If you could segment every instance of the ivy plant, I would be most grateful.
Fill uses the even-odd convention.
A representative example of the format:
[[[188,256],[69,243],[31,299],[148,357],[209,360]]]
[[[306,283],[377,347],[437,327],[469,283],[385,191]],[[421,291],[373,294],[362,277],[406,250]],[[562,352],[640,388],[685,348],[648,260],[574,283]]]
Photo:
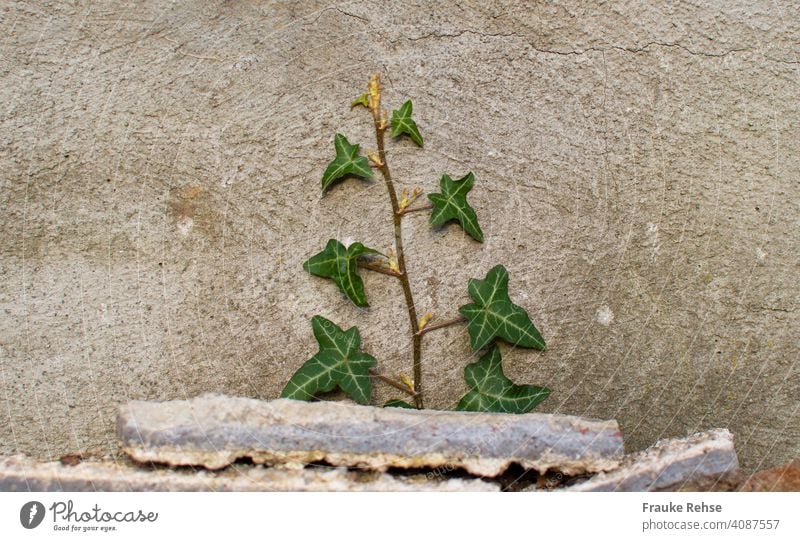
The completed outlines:
[[[438,228],[455,221],[478,244],[485,240],[475,209],[468,203],[467,196],[477,182],[472,171],[455,180],[445,173],[439,179],[440,192],[427,195],[430,205],[413,205],[422,192],[420,187],[405,188],[398,194],[388,166],[385,133],[390,129],[391,138],[409,137],[420,149],[424,147],[423,137],[414,118],[412,101],[408,100],[390,114],[381,106],[382,88],[378,74],[369,79],[367,91],[351,102],[351,108],[364,107],[371,113],[377,149],[362,156],[360,144],[352,144],[341,132],[334,135],[335,156],[322,173],[321,186],[323,193],[339,182],[351,177],[372,178],[374,168],[380,172],[386,186],[391,205],[394,228],[394,246],[384,254],[357,241],[347,246],[337,239],[329,239],[322,250],[305,261],[303,268],[311,275],[333,281],[346,298],[358,307],[368,306],[364,283],[358,271],[362,268],[392,276],[400,281],[409,318],[413,378],[403,374],[395,379],[376,370],[377,359],[362,350],[359,330],[355,327],[344,330],[331,321],[319,315],[313,317],[311,323],[313,333],[319,345],[319,351],[298,368],[283,390],[281,397],[304,400],[318,399],[321,394],[338,388],[355,401],[362,404],[370,404],[374,379],[410,395],[412,403],[401,399],[389,400],[384,407],[423,408],[421,342],[427,332],[466,322],[470,345],[479,359],[465,367],[464,376],[468,391],[456,406],[457,410],[522,414],[530,411],[550,394],[550,390],[541,386],[515,384],[503,372],[500,342],[517,347],[545,350],[545,342],[524,308],[514,303],[508,293],[509,274],[506,268],[499,264],[488,270],[484,278],[471,278],[465,292],[473,301],[458,308],[459,317],[437,323],[430,312],[418,317],[405,258],[401,222],[409,213],[430,211],[430,224]]]

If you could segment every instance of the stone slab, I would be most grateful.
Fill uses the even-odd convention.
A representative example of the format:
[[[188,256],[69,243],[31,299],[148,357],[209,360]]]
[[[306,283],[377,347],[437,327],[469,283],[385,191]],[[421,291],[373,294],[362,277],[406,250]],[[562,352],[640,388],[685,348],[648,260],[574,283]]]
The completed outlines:
[[[461,468],[475,475],[496,476],[514,463],[539,471],[555,470],[571,475],[609,470],[617,466],[623,455],[623,440],[616,421],[598,421],[563,415],[537,414],[514,415],[370,407],[341,402],[306,402],[282,399],[269,401],[213,395],[204,395],[194,399],[163,402],[132,401],[121,408],[118,419],[118,434],[123,450],[136,461],[182,466],[189,465],[218,469],[244,458],[264,464],[324,462],[328,464],[384,471],[390,468],[433,468],[440,467]]]
[[[480,491],[498,491],[499,485],[476,479],[429,479],[423,476],[400,477],[382,473],[349,471],[344,468],[269,468],[257,465],[239,465],[217,472],[187,469],[176,470],[142,467],[128,461],[87,461],[71,466],[56,462],[39,462],[23,455],[0,458],[0,491],[52,491],[61,492],[106,491],[110,492],[125,491],[187,492],[202,491],[307,491],[377,492]]]
[[[739,474],[739,464],[733,441],[733,436],[727,429],[714,429],[687,437],[664,440],[657,443],[647,450],[627,456],[619,468],[609,472],[599,474],[587,481],[568,488],[565,490],[583,492],[608,491],[724,490],[733,487]]]

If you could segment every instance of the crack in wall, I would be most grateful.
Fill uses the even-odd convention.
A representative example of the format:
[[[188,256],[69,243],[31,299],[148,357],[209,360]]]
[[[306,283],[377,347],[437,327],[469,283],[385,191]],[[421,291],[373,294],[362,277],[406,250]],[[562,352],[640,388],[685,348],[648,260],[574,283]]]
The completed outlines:
[[[543,54],[550,54],[562,56],[580,56],[590,52],[606,53],[614,50],[624,52],[636,54],[642,53],[653,47],[676,48],[684,51],[693,56],[699,56],[711,58],[723,58],[733,53],[746,52],[751,52],[752,49],[744,47],[729,49],[718,53],[712,52],[696,51],[680,43],[675,43],[655,41],[651,41],[640,47],[629,47],[618,45],[611,45],[604,47],[591,46],[579,49],[568,50],[548,49],[537,46],[533,42],[528,43],[532,49]],[[505,38],[509,37],[522,38],[526,37],[515,32],[501,33],[491,33],[467,29],[452,33],[443,33],[433,32],[415,37],[404,37],[408,41],[419,41],[427,39],[452,39],[468,34],[491,38]],[[781,62],[785,62],[777,59],[769,59]],[[393,44],[400,40],[393,40]]]

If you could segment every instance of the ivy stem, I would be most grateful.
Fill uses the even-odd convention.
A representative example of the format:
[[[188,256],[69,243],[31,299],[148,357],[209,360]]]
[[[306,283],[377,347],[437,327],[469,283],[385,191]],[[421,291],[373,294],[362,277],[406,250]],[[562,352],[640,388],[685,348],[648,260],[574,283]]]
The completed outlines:
[[[378,168],[381,172],[384,179],[391,202],[397,262],[400,273],[399,280],[401,284],[407,308],[412,334],[414,394],[415,406],[419,409],[423,408],[422,392],[421,341],[416,310],[406,267],[402,233],[400,209],[397,195],[388,165],[384,141],[384,134],[388,124],[386,114],[380,107],[380,95],[381,91],[379,77],[376,73],[370,80],[369,87],[369,107],[372,113],[374,124],[378,154],[381,164]]]
[[[388,377],[374,371],[370,369],[371,376],[376,378],[381,381],[413,397],[417,395],[417,393],[409,388],[405,385]]]
[[[443,328],[457,324],[468,321],[463,316],[459,316],[459,317],[437,324],[427,326],[423,329],[419,330],[417,334],[421,336],[426,333],[438,329]]]
[[[384,274],[400,278],[401,274],[394,271],[390,269],[376,264],[370,263],[363,261],[358,261],[357,263],[358,267]]]
[[[414,212],[429,210],[433,208],[432,204],[425,205],[414,207],[408,207],[399,211],[399,213],[402,217],[402,215]]]

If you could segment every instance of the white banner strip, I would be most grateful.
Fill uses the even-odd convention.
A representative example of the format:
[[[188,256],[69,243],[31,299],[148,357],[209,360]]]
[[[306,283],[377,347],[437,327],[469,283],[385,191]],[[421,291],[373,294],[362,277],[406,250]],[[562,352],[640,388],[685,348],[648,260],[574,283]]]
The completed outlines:
[[[394,540],[453,539],[495,540],[514,535],[526,539],[673,539],[677,538],[787,540],[800,540],[800,493],[767,494],[751,493],[640,493],[612,494],[518,493],[495,494],[475,493],[2,493],[2,518],[0,522],[0,539],[96,539],[119,540],[238,539],[323,539],[327,541],[366,539]]]

